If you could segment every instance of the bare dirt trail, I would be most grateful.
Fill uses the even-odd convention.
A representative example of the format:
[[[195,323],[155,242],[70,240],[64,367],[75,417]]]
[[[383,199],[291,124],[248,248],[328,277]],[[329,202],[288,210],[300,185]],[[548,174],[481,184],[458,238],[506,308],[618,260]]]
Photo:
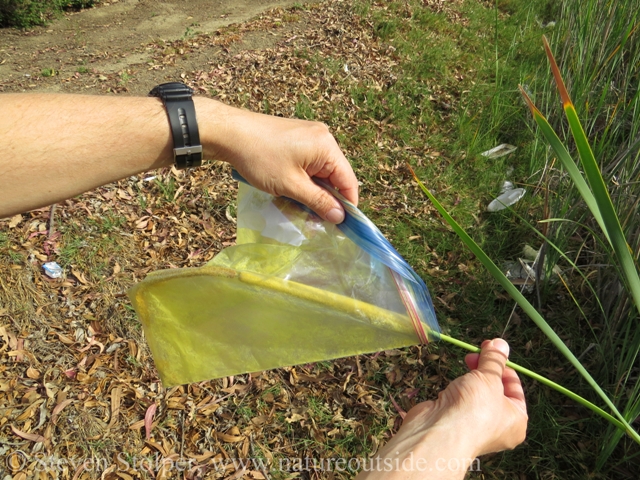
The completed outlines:
[[[137,74],[138,81],[127,85],[126,92],[144,95],[150,83],[158,83],[179,73],[179,65],[175,63],[158,78],[157,72],[147,75],[143,74],[152,57],[151,45],[212,32],[228,25],[243,22],[267,10],[278,7],[288,7],[300,2],[289,0],[112,0],[87,10],[67,14],[44,27],[39,27],[25,32],[13,29],[0,29],[0,91],[84,91],[91,94],[100,80],[111,74],[120,73],[125,83]],[[268,47],[276,42],[278,35],[285,34],[282,30],[276,33],[257,35],[243,40],[248,48]],[[196,58],[180,58],[191,67],[211,59],[215,52],[209,51]],[[63,81],[71,76],[87,74],[97,74],[98,81]],[[133,73],[127,70],[133,66],[138,66]]]

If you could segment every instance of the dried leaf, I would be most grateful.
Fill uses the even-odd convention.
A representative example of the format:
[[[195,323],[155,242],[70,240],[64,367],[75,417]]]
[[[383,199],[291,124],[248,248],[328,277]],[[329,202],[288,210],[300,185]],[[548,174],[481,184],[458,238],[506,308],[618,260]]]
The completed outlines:
[[[246,393],[249,389],[250,388],[250,384],[239,384],[237,383],[227,388],[222,388],[221,390],[226,393],[234,394],[234,393],[238,394],[242,394]]]
[[[147,441],[150,440],[153,420],[157,409],[157,405],[153,402],[148,408],[145,414],[144,422],[145,432],[145,437]]]
[[[65,407],[73,403],[75,401],[72,399],[68,399],[59,403],[54,409],[51,416],[51,421],[54,425],[57,423],[57,419],[59,415]]]
[[[77,480],[85,469],[89,464],[89,461],[86,461],[77,468],[73,475],[72,480]]]
[[[69,337],[59,333],[56,333],[58,336],[61,342],[67,345],[70,345],[75,343],[76,342]]]
[[[260,426],[266,423],[269,419],[270,418],[266,415],[260,415],[251,419],[251,421],[254,425],[259,426]]]
[[[406,415],[406,411],[403,410],[397,403],[393,397],[394,396],[389,395],[391,401],[394,406],[394,407],[402,419],[404,419]]]
[[[298,413],[292,413],[290,416],[285,418],[285,421],[288,423],[292,423],[297,422],[304,419],[305,417],[302,415]]]
[[[242,441],[247,437],[245,437],[241,435],[232,435],[224,433],[219,432],[215,432],[216,437],[221,441],[222,441],[226,443],[237,443]]]
[[[45,438],[41,435],[30,433],[26,433],[19,430],[12,425],[11,424],[11,428],[14,434],[26,440],[27,440],[38,443],[39,442],[44,442]]]
[[[17,214],[10,219],[8,226],[11,229],[15,228],[21,221],[22,223],[23,218],[21,214]]]
[[[168,453],[164,447],[160,444],[156,442],[150,441],[152,440],[146,440],[145,444],[155,449],[156,450],[164,457],[168,456]]]
[[[120,387],[117,387],[111,390],[111,416],[110,421],[108,427],[109,428],[113,427],[117,421],[120,410],[121,397],[122,393]]]
[[[86,285],[89,283],[82,273],[74,269],[72,269],[71,272],[78,280],[78,281],[84,285]]]

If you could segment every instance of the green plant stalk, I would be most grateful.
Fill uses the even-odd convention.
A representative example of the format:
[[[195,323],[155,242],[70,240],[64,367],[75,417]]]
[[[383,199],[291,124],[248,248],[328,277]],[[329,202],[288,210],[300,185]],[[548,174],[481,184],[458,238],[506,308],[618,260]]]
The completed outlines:
[[[543,37],[543,41],[556,83],[563,102],[563,107],[588,181],[590,185],[597,203],[597,207],[604,222],[603,232],[608,236],[618,259],[630,290],[636,307],[640,310],[640,277],[611,199],[595,158],[574,106],[569,96],[563,81],[558,67],[545,37]]]
[[[552,147],[573,182],[610,243],[611,243],[603,218],[599,211],[597,202],[588,185],[578,168],[575,162],[551,126],[546,118],[536,107],[521,85],[519,88],[536,122],[546,139]]]
[[[573,105],[569,105],[565,107],[565,112],[584,167],[587,178],[592,188],[605,223],[606,229],[611,239],[614,250],[630,287],[636,308],[640,308],[640,278],[617,215],[600,171],[583,129]]]
[[[606,394],[580,362],[549,325],[546,321],[519,291],[479,246],[453,218],[418,178],[409,165],[409,167],[417,183],[447,222],[474,254],[525,312],[588,382],[613,412],[623,426],[627,434],[640,444],[640,437],[621,414]]]
[[[596,413],[623,431],[626,430],[624,424],[611,415],[606,412],[599,407],[573,392],[558,384],[530,370],[508,360],[506,366],[543,384],[563,394],[582,405]],[[447,342],[475,353],[480,353],[481,349],[475,346],[441,333],[433,336]]]

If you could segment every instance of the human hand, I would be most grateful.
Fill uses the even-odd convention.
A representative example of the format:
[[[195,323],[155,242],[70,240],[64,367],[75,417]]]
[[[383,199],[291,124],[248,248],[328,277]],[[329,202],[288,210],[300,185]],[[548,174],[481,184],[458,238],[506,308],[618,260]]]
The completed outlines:
[[[420,403],[408,412],[400,429],[379,454],[383,461],[390,458],[402,465],[402,461],[411,457],[413,467],[409,472],[405,469],[399,472],[387,471],[383,474],[375,471],[362,475],[361,479],[392,478],[412,479],[416,478],[443,479],[462,478],[474,458],[484,454],[513,448],[525,440],[527,421],[526,403],[521,383],[515,371],[505,367],[509,351],[508,345],[502,338],[483,342],[481,354],[468,354],[465,360],[471,372],[451,382],[447,388],[440,393],[437,400]],[[451,460],[457,460],[452,464],[461,468],[457,470],[449,468],[438,469],[438,466],[451,466]],[[423,459],[424,469],[417,469],[419,459]],[[462,466],[462,460],[467,460],[466,466]]]
[[[423,429],[428,425],[446,425],[473,426],[473,451],[476,456],[514,448],[525,439],[527,420],[528,419],[524,394],[521,382],[515,371],[505,366],[509,353],[509,345],[503,340],[499,338],[483,342],[481,354],[468,354],[465,360],[471,372],[452,381],[445,390],[440,392],[437,400],[424,402],[410,410],[404,420],[403,427],[413,431]]]
[[[292,198],[308,206],[323,218],[333,223],[341,223],[344,219],[344,211],[340,203],[328,192],[314,183],[311,178],[315,176],[327,180],[356,206],[358,201],[358,184],[352,168],[326,126],[320,123],[293,119],[288,119],[255,113],[231,107],[201,98],[197,107],[205,155],[231,164],[253,186],[274,195]],[[215,103],[216,112],[211,114],[219,119],[213,129],[201,119],[207,119],[207,109],[212,107]]]

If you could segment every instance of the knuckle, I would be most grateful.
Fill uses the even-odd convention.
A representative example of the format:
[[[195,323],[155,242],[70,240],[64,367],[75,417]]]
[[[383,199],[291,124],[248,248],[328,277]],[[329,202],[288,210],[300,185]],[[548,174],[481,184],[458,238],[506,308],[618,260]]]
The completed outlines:
[[[317,121],[314,121],[313,124],[316,129],[321,132],[329,133],[329,127],[325,123]]]
[[[312,127],[316,136],[320,139],[328,143],[334,141],[334,137],[330,132],[329,128],[326,124],[319,122],[314,122]]]
[[[325,194],[321,191],[315,191],[311,196],[310,201],[312,208],[323,209],[327,207],[328,202]]]

